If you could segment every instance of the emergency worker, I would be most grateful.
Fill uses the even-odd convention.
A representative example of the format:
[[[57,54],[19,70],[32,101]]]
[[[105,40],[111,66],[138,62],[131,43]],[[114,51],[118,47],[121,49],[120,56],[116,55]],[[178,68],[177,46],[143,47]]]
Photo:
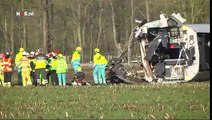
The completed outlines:
[[[55,50],[55,55],[57,58],[58,54],[60,54],[61,53],[59,49]]]
[[[64,56],[60,53],[59,55],[58,53],[58,56],[56,68],[56,72],[58,77],[58,81],[59,85],[67,86],[66,85],[66,74],[68,70],[68,65],[66,61],[65,57],[62,57]]]
[[[31,70],[30,63],[31,62],[29,58],[28,60],[27,56],[30,54],[28,53],[24,51],[23,50],[22,55],[23,57],[19,60],[21,61],[19,61],[22,73],[22,78],[23,86],[32,85],[32,83],[30,75]]]
[[[75,52],[73,53],[71,63],[74,69],[74,72],[76,72],[78,67],[80,66],[81,56],[80,54],[82,49],[80,48],[82,47],[77,47]]]
[[[49,70],[47,74],[47,77],[49,83],[49,79],[51,76],[51,81],[52,85],[58,85],[58,80],[56,71],[57,67],[57,59],[54,53],[53,52],[49,54],[48,64],[49,68],[48,67]]]
[[[74,75],[75,83],[76,81],[77,85],[86,85],[85,76],[85,72],[82,71],[81,67],[78,67],[77,71]]]
[[[40,48],[39,50],[38,48],[38,53],[35,57],[35,71],[37,83],[38,84],[46,85],[48,82],[46,77],[47,71],[46,73],[47,58],[45,54],[43,54],[43,50]],[[41,78],[42,75],[42,80]]]
[[[12,65],[13,59],[11,57],[10,52],[6,52],[5,57],[3,57],[3,65],[4,79],[4,86],[10,87],[12,84],[12,78],[11,80],[12,76]]]
[[[94,69],[93,73],[94,79],[95,84],[106,84],[106,73],[105,69],[106,71],[106,66],[108,63],[108,62],[104,56],[99,53],[100,52],[99,48],[95,48],[94,51],[95,54],[93,58],[94,65]]]
[[[20,48],[18,53],[16,54],[15,59],[15,64],[17,69],[18,77],[18,84],[21,85],[22,85],[22,77],[21,70],[19,62],[22,57],[22,53],[24,50],[24,48]]]
[[[0,54],[0,85],[2,85],[3,87],[4,83],[4,78],[3,65],[3,60],[4,54]]]
[[[28,57],[30,60],[30,66],[31,70],[30,74],[32,83],[32,85],[37,85],[37,81],[36,83],[37,79],[36,81],[35,67],[35,55],[34,51],[31,51]]]

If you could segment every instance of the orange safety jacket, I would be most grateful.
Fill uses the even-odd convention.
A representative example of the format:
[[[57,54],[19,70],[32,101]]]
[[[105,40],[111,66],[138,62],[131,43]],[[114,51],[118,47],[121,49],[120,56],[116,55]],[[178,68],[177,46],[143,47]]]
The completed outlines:
[[[3,66],[3,72],[12,72],[12,58],[3,58],[3,64],[2,62]]]

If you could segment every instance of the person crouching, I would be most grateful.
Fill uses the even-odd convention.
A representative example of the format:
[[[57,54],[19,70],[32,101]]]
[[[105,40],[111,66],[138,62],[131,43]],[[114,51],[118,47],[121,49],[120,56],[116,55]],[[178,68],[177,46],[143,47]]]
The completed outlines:
[[[60,85],[66,86],[66,74],[68,70],[68,65],[66,60],[65,57],[64,58],[62,54],[58,54],[57,62],[56,67],[56,71],[58,78],[58,82],[60,86],[62,86]]]
[[[75,80],[78,86],[79,85],[86,85],[85,78],[85,73],[81,70],[81,66],[80,68],[79,66],[75,74]]]

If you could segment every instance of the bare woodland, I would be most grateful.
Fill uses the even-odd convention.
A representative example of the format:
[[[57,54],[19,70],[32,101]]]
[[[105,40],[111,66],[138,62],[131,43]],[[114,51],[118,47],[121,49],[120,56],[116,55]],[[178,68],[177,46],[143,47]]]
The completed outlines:
[[[7,51],[11,51],[15,55],[18,51],[20,47],[24,47],[28,52],[35,51],[39,48],[43,48],[47,52],[54,51],[59,48],[64,55],[71,55],[77,46],[81,46],[83,48],[82,59],[85,62],[91,61],[93,56],[93,50],[95,47],[99,47],[104,55],[108,55],[115,56],[122,52],[126,48],[132,28],[137,24],[133,21],[136,19],[141,20],[146,19],[149,21],[158,20],[161,12],[169,15],[174,12],[179,13],[186,19],[186,23],[189,24],[210,23],[210,0],[0,0],[0,53]],[[22,11],[34,11],[34,16],[17,16],[16,13]]]

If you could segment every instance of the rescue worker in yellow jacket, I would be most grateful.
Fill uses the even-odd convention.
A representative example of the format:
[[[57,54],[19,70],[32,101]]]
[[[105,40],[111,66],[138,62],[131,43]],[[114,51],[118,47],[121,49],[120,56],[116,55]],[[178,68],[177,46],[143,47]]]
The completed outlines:
[[[2,85],[3,87],[4,83],[4,78],[3,65],[3,60],[4,54],[0,54],[0,85]]]
[[[50,81],[49,80],[51,76],[51,81],[52,85],[58,85],[58,80],[56,71],[57,67],[57,58],[55,54],[56,53],[51,52],[53,53],[50,53],[48,57],[49,57],[48,60],[48,68],[49,70],[47,74],[47,79],[49,83]]]
[[[60,85],[66,86],[66,80],[67,82],[66,78],[66,74],[68,70],[68,65],[66,61],[65,57],[62,57],[64,56],[60,53],[59,55],[58,53],[58,57],[56,67],[56,71],[58,78],[58,82],[60,86],[62,86]]]
[[[21,72],[20,63],[19,62],[22,57],[22,53],[24,50],[24,48],[20,48],[18,53],[16,54],[15,59],[15,64],[17,69],[18,77],[18,84],[21,85],[22,85],[22,77]]]
[[[20,64],[21,69],[23,86],[32,85],[32,83],[30,75],[31,70],[30,63],[31,62],[30,59],[27,58],[27,55],[29,55],[27,52],[23,51],[22,54],[23,57],[21,58],[19,62]]]
[[[47,59],[47,57],[44,53],[43,55],[43,51],[40,47],[40,49],[38,49],[38,53],[35,57],[34,64],[35,62],[35,67],[36,81],[37,79],[36,83],[37,81],[36,85],[39,84],[46,85],[48,82],[46,76],[47,75],[46,66],[48,62]],[[42,80],[40,79],[40,75],[42,75]]]
[[[106,74],[105,69],[106,71],[106,66],[108,63],[108,62],[104,56],[99,53],[100,52],[99,48],[95,48],[94,51],[95,54],[93,58],[94,65],[94,69],[93,73],[94,79],[95,84],[106,84]]]
[[[71,64],[73,67],[74,68],[74,72],[76,72],[79,66],[80,66],[81,56],[80,54],[82,49],[80,48],[82,47],[77,47],[75,52],[73,53],[72,57]]]

